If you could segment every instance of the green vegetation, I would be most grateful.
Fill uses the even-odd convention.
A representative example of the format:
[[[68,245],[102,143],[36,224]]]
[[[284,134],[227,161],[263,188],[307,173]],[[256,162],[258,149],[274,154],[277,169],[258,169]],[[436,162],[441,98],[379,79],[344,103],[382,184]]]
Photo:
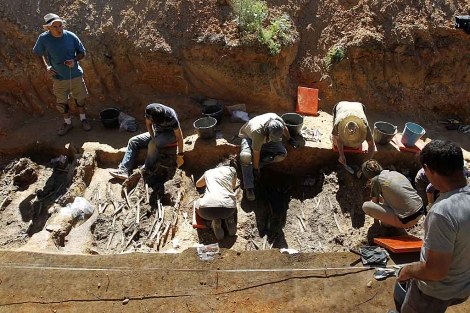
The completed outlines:
[[[293,34],[292,25],[290,17],[286,14],[284,14],[280,17],[276,16],[269,18],[269,11],[266,2],[261,0],[233,0],[233,6],[235,14],[237,14],[237,21],[243,31],[246,38],[253,36],[261,43],[267,46],[271,55],[275,55],[279,53],[283,44],[287,44],[293,40]]]
[[[260,41],[267,46],[272,56],[279,53],[281,49],[281,44],[287,44],[291,40],[292,34],[291,30],[292,26],[290,19],[288,15],[285,14],[280,17],[273,18],[270,25],[266,28],[262,29]]]
[[[341,46],[337,46],[330,49],[327,54],[325,62],[327,66],[329,66],[335,63],[337,63],[344,59],[345,57],[345,51],[343,47]]]
[[[233,0],[233,6],[234,10],[237,15],[239,24],[245,31],[256,33],[262,31],[264,21],[267,19],[269,13],[267,5],[264,1],[254,0]]]

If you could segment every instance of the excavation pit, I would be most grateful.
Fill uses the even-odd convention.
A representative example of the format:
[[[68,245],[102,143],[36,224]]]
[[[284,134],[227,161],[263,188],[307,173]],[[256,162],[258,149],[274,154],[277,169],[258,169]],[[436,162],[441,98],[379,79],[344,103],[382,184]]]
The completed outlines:
[[[242,124],[227,123],[224,127],[219,126],[218,132],[222,134],[222,139],[200,140],[196,134],[185,136],[185,164],[181,170],[176,168],[176,147],[161,149],[162,161],[144,180],[136,172],[122,188],[122,182],[109,176],[109,170],[116,167],[122,158],[128,134],[118,133],[119,145],[112,141],[116,134],[105,129],[97,130],[100,142],[88,142],[84,140],[83,144],[69,144],[66,148],[50,142],[37,142],[23,146],[21,154],[17,148],[4,163],[4,169],[14,167],[20,156],[29,156],[28,160],[37,170],[37,181],[13,189],[3,188],[1,200],[6,199],[1,220],[5,225],[0,241],[3,248],[64,253],[113,254],[132,251],[147,252],[180,252],[197,244],[207,244],[217,242],[211,230],[195,230],[191,225],[193,201],[202,195],[196,192],[192,178],[197,180],[205,171],[230,158],[237,159],[239,139],[228,141]],[[287,145],[288,155],[283,162],[265,167],[255,189],[256,201],[246,201],[241,187],[236,188],[239,205],[237,214],[238,230],[236,237],[226,237],[219,243],[221,247],[242,251],[278,248],[291,248],[304,252],[344,252],[362,245],[371,244],[374,236],[400,234],[405,231],[382,228],[362,212],[362,202],[369,200],[369,191],[364,180],[348,173],[337,162],[337,154],[332,151],[326,126],[322,121],[320,130],[322,134],[320,142],[306,141],[297,136],[302,147],[296,150]],[[389,146],[380,146],[375,156],[386,168],[397,169],[412,179],[418,168],[415,155]],[[95,213],[85,222],[57,222],[55,216],[60,215],[61,208],[72,202],[75,196],[82,196],[95,206]],[[347,155],[349,164],[359,167],[365,155]],[[69,157],[67,166],[50,164],[50,160],[62,155]],[[11,173],[5,171],[1,178],[6,185],[11,186]],[[142,148],[135,163],[142,164],[147,151]],[[160,212],[164,211],[164,221],[158,222],[158,200],[162,205]],[[184,133],[190,133],[191,121],[182,123]],[[408,232],[420,236],[423,228],[416,227]],[[306,127],[312,127],[315,117],[306,117]],[[31,217],[25,218],[20,210],[27,206]],[[122,148],[118,150],[106,144],[107,137],[116,146]],[[241,169],[238,165],[238,185],[242,184]],[[329,115],[322,113],[319,118],[328,119]]]

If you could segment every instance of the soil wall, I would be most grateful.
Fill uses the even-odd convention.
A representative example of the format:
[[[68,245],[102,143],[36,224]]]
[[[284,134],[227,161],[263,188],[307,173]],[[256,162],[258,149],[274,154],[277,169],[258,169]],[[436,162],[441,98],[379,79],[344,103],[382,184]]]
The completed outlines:
[[[412,0],[390,1],[280,0],[268,1],[271,12],[290,14],[294,24],[293,43],[275,56],[269,56],[267,48],[241,40],[230,1],[212,0],[207,1],[187,0],[157,1],[153,0],[113,1],[102,0],[60,1],[5,0],[0,3],[0,107],[2,129],[13,127],[16,113],[42,114],[47,110],[55,110],[52,83],[33,57],[32,48],[41,31],[45,13],[54,12],[66,18],[68,29],[78,34],[87,49],[87,57],[81,62],[90,94],[88,111],[96,116],[103,107],[114,106],[141,117],[145,104],[158,101],[174,106],[183,120],[200,113],[197,103],[203,98],[215,98],[231,103],[247,102],[249,111],[289,111],[295,107],[297,85],[320,88],[321,106],[327,110],[339,100],[361,101],[374,111],[408,113],[424,116],[434,113],[468,115],[470,103],[470,36],[453,27],[454,16],[470,14],[470,4],[467,0],[420,1]],[[328,67],[325,60],[328,51],[335,46],[343,46],[346,58]]]

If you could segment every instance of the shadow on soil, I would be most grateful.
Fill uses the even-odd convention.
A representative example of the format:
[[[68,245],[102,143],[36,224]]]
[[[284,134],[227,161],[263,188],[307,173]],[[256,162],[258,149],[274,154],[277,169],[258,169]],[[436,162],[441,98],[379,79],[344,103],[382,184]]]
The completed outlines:
[[[31,236],[43,229],[49,217],[48,209],[60,195],[66,191],[67,187],[67,173],[59,168],[55,168],[47,180],[43,188],[31,194],[22,201],[19,205],[19,211],[23,222],[31,222],[27,231],[28,235]]]

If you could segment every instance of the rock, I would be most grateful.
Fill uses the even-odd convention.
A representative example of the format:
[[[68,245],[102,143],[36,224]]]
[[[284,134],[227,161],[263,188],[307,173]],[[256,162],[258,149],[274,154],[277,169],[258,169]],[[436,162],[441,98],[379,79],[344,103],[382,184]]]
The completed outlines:
[[[369,281],[366,286],[369,288],[371,288],[372,285],[372,281]]]
[[[124,305],[128,304],[129,300],[130,302],[129,298],[125,298],[122,302],[123,306]]]

